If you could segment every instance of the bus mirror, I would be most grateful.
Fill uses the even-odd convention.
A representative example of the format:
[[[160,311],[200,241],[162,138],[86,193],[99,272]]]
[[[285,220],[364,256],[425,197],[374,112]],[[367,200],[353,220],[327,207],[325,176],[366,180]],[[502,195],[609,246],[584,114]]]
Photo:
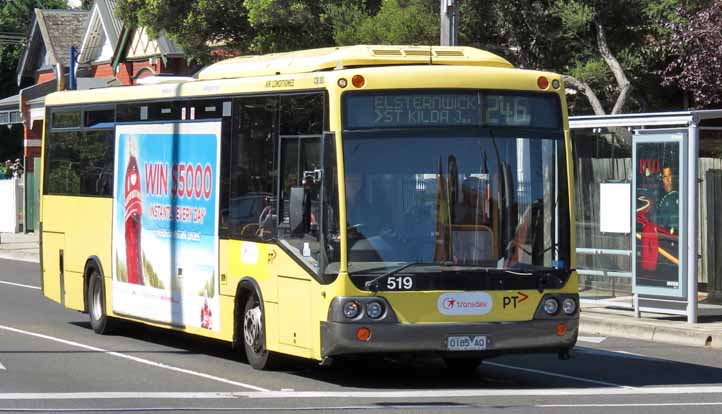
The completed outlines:
[[[290,231],[292,235],[299,235],[305,233],[305,226],[306,220],[304,220],[305,216],[305,190],[303,186],[295,186],[290,189],[289,221],[290,227]]]

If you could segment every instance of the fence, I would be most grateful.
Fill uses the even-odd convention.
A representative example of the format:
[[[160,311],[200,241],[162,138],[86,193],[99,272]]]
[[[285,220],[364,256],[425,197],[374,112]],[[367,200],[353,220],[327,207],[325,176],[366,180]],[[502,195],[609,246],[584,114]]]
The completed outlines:
[[[24,215],[23,207],[24,203],[23,198],[23,179],[4,179],[0,180],[0,232],[15,233],[22,231]]]

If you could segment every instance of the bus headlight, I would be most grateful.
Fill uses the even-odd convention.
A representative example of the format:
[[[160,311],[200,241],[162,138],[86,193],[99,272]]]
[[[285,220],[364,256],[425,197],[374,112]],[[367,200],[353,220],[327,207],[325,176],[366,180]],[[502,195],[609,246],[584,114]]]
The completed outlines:
[[[577,308],[577,305],[575,300],[571,298],[567,298],[562,301],[562,309],[565,314],[570,315],[574,314]]]
[[[343,313],[345,317],[351,319],[355,318],[359,315],[361,311],[361,307],[359,303],[355,301],[347,301],[343,306]]]
[[[552,315],[556,314],[559,308],[559,302],[554,298],[549,298],[544,301],[544,305],[543,306],[544,310],[548,315]]]
[[[383,315],[384,311],[384,307],[382,303],[375,301],[371,301],[373,302],[368,303],[366,307],[366,315],[373,319],[377,319],[381,317]]]

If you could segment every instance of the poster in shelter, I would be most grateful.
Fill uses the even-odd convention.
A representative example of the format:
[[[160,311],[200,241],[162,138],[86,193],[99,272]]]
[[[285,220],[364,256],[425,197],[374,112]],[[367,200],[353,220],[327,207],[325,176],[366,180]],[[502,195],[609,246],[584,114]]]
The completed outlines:
[[[681,214],[680,205],[680,142],[637,142],[635,171],[636,177],[636,208],[635,215],[636,229],[635,233],[636,251],[636,284],[642,286],[677,289],[679,285],[680,259],[681,248],[680,237]]]

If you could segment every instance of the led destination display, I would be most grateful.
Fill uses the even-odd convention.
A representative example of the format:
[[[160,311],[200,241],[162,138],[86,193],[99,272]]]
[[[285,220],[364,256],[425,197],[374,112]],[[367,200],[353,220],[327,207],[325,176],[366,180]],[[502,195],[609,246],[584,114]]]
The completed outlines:
[[[436,91],[420,93],[358,93],[348,94],[344,97],[345,129],[378,129],[424,127],[455,127],[472,126],[559,128],[561,121],[558,98],[554,94],[492,93],[471,91],[455,92]]]

